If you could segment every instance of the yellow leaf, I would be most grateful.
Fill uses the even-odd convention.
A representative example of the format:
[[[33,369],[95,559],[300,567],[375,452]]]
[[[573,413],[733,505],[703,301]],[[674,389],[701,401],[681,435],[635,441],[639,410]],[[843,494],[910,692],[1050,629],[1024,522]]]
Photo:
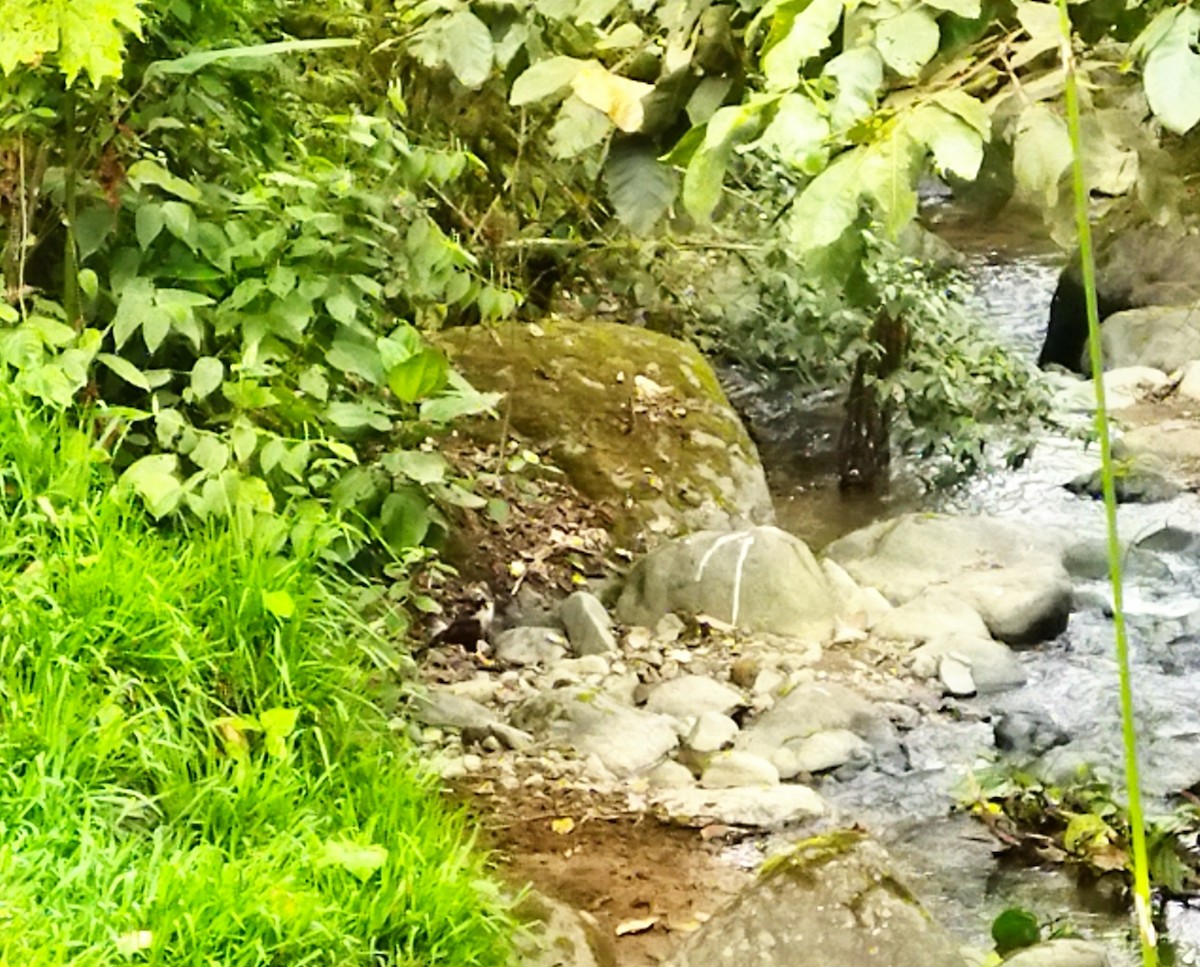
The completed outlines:
[[[566,835],[572,832],[575,827],[575,821],[569,817],[561,817],[553,820],[550,825],[553,832],[559,835]]]
[[[631,80],[612,73],[597,62],[589,62],[578,73],[571,82],[572,89],[578,98],[590,106],[604,113],[622,131],[629,133],[639,131],[644,119],[643,99],[654,90],[653,85]]]

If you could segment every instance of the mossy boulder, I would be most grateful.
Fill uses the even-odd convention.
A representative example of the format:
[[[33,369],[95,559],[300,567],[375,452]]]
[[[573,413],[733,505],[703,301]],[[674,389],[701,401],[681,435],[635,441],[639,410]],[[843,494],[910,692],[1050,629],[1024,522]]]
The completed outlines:
[[[474,423],[469,432],[497,439],[506,428],[535,447],[547,449],[580,493],[613,508],[617,539],[628,539],[643,529],[672,534],[701,529],[772,522],[773,510],[758,452],[705,359],[690,345],[661,334],[612,323],[547,321],[534,325],[512,323],[448,330],[435,337],[461,373],[478,389],[505,392],[500,423]]]
[[[751,964],[767,967],[799,967],[811,964],[832,967],[964,967],[956,942],[932,920],[911,891],[893,874],[885,850],[858,832],[846,830],[804,841],[783,856],[765,863],[760,878],[686,941],[670,964],[674,967],[740,967]]]

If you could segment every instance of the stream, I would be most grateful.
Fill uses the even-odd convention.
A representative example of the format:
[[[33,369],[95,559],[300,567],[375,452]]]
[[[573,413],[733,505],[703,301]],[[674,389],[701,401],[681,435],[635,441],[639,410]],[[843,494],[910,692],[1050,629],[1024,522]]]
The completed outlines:
[[[1017,652],[1029,678],[1024,687],[973,699],[947,701],[944,714],[928,716],[905,737],[913,770],[898,776],[867,769],[846,782],[828,778],[820,791],[836,808],[867,826],[884,844],[937,919],[965,941],[990,950],[990,921],[1008,906],[1024,906],[1043,920],[1061,920],[1108,945],[1116,963],[1134,965],[1128,906],[1110,891],[1082,888],[1073,874],[1053,866],[1026,866],[994,858],[997,842],[981,824],[949,809],[970,772],[995,758],[992,723],[1001,715],[1048,714],[1071,739],[1042,758],[1041,774],[1064,776],[1086,762],[1119,791],[1124,786],[1117,675],[1107,580],[1076,581],[1077,608],[1059,639]],[[813,393],[774,404],[806,415],[802,425],[763,438],[760,447],[776,499],[780,523],[818,549],[836,537],[881,518],[919,509],[988,514],[1019,521],[1033,530],[1069,531],[1077,541],[1095,542],[1096,561],[1103,561],[1104,516],[1102,503],[1070,494],[1061,485],[1098,465],[1098,455],[1077,441],[1047,436],[1021,470],[989,474],[950,494],[930,495],[900,481],[886,497],[845,499],[838,493],[832,456],[841,412],[836,394]],[[1118,524],[1123,541],[1139,545],[1130,561],[1126,595],[1143,786],[1148,814],[1161,812],[1168,796],[1200,779],[1196,752],[1200,735],[1200,566],[1200,497],[1186,493],[1166,503],[1121,505]],[[937,231],[966,256],[979,307],[996,332],[1017,351],[1034,359],[1039,349],[1062,257],[1037,231],[1016,223],[986,227],[947,208],[934,213]],[[1173,903],[1166,916],[1178,964],[1200,964],[1200,912]],[[749,395],[753,390],[737,385],[730,396]]]

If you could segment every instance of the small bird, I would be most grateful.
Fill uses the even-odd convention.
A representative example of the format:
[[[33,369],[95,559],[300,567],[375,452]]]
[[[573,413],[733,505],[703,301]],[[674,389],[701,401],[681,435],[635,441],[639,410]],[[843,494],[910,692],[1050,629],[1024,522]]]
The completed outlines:
[[[489,647],[490,633],[495,617],[495,603],[490,591],[485,585],[473,586],[464,603],[464,609],[446,625],[431,636],[430,646],[457,644],[470,651],[485,654]]]

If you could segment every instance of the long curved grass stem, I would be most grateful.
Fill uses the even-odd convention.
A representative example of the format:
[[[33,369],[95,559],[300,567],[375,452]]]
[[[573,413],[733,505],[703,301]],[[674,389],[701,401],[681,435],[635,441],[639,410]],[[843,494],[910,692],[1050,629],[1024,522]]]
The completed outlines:
[[[1087,312],[1090,363],[1097,405],[1096,424],[1100,447],[1110,582],[1112,591],[1116,658],[1118,666],[1121,713],[1134,881],[1134,900],[1143,967],[1157,967],[1157,941],[1151,913],[1151,900],[1145,830],[1141,802],[1135,719],[1123,598],[1122,562],[1118,532],[1110,431],[1106,402],[1096,289],[1096,283],[1088,207],[1088,194],[1084,177],[1079,99],[1072,45],[1072,30],[1066,0],[1058,0],[1063,45],[1062,56],[1065,73],[1065,96],[1068,127],[1072,149],[1073,190]]]

